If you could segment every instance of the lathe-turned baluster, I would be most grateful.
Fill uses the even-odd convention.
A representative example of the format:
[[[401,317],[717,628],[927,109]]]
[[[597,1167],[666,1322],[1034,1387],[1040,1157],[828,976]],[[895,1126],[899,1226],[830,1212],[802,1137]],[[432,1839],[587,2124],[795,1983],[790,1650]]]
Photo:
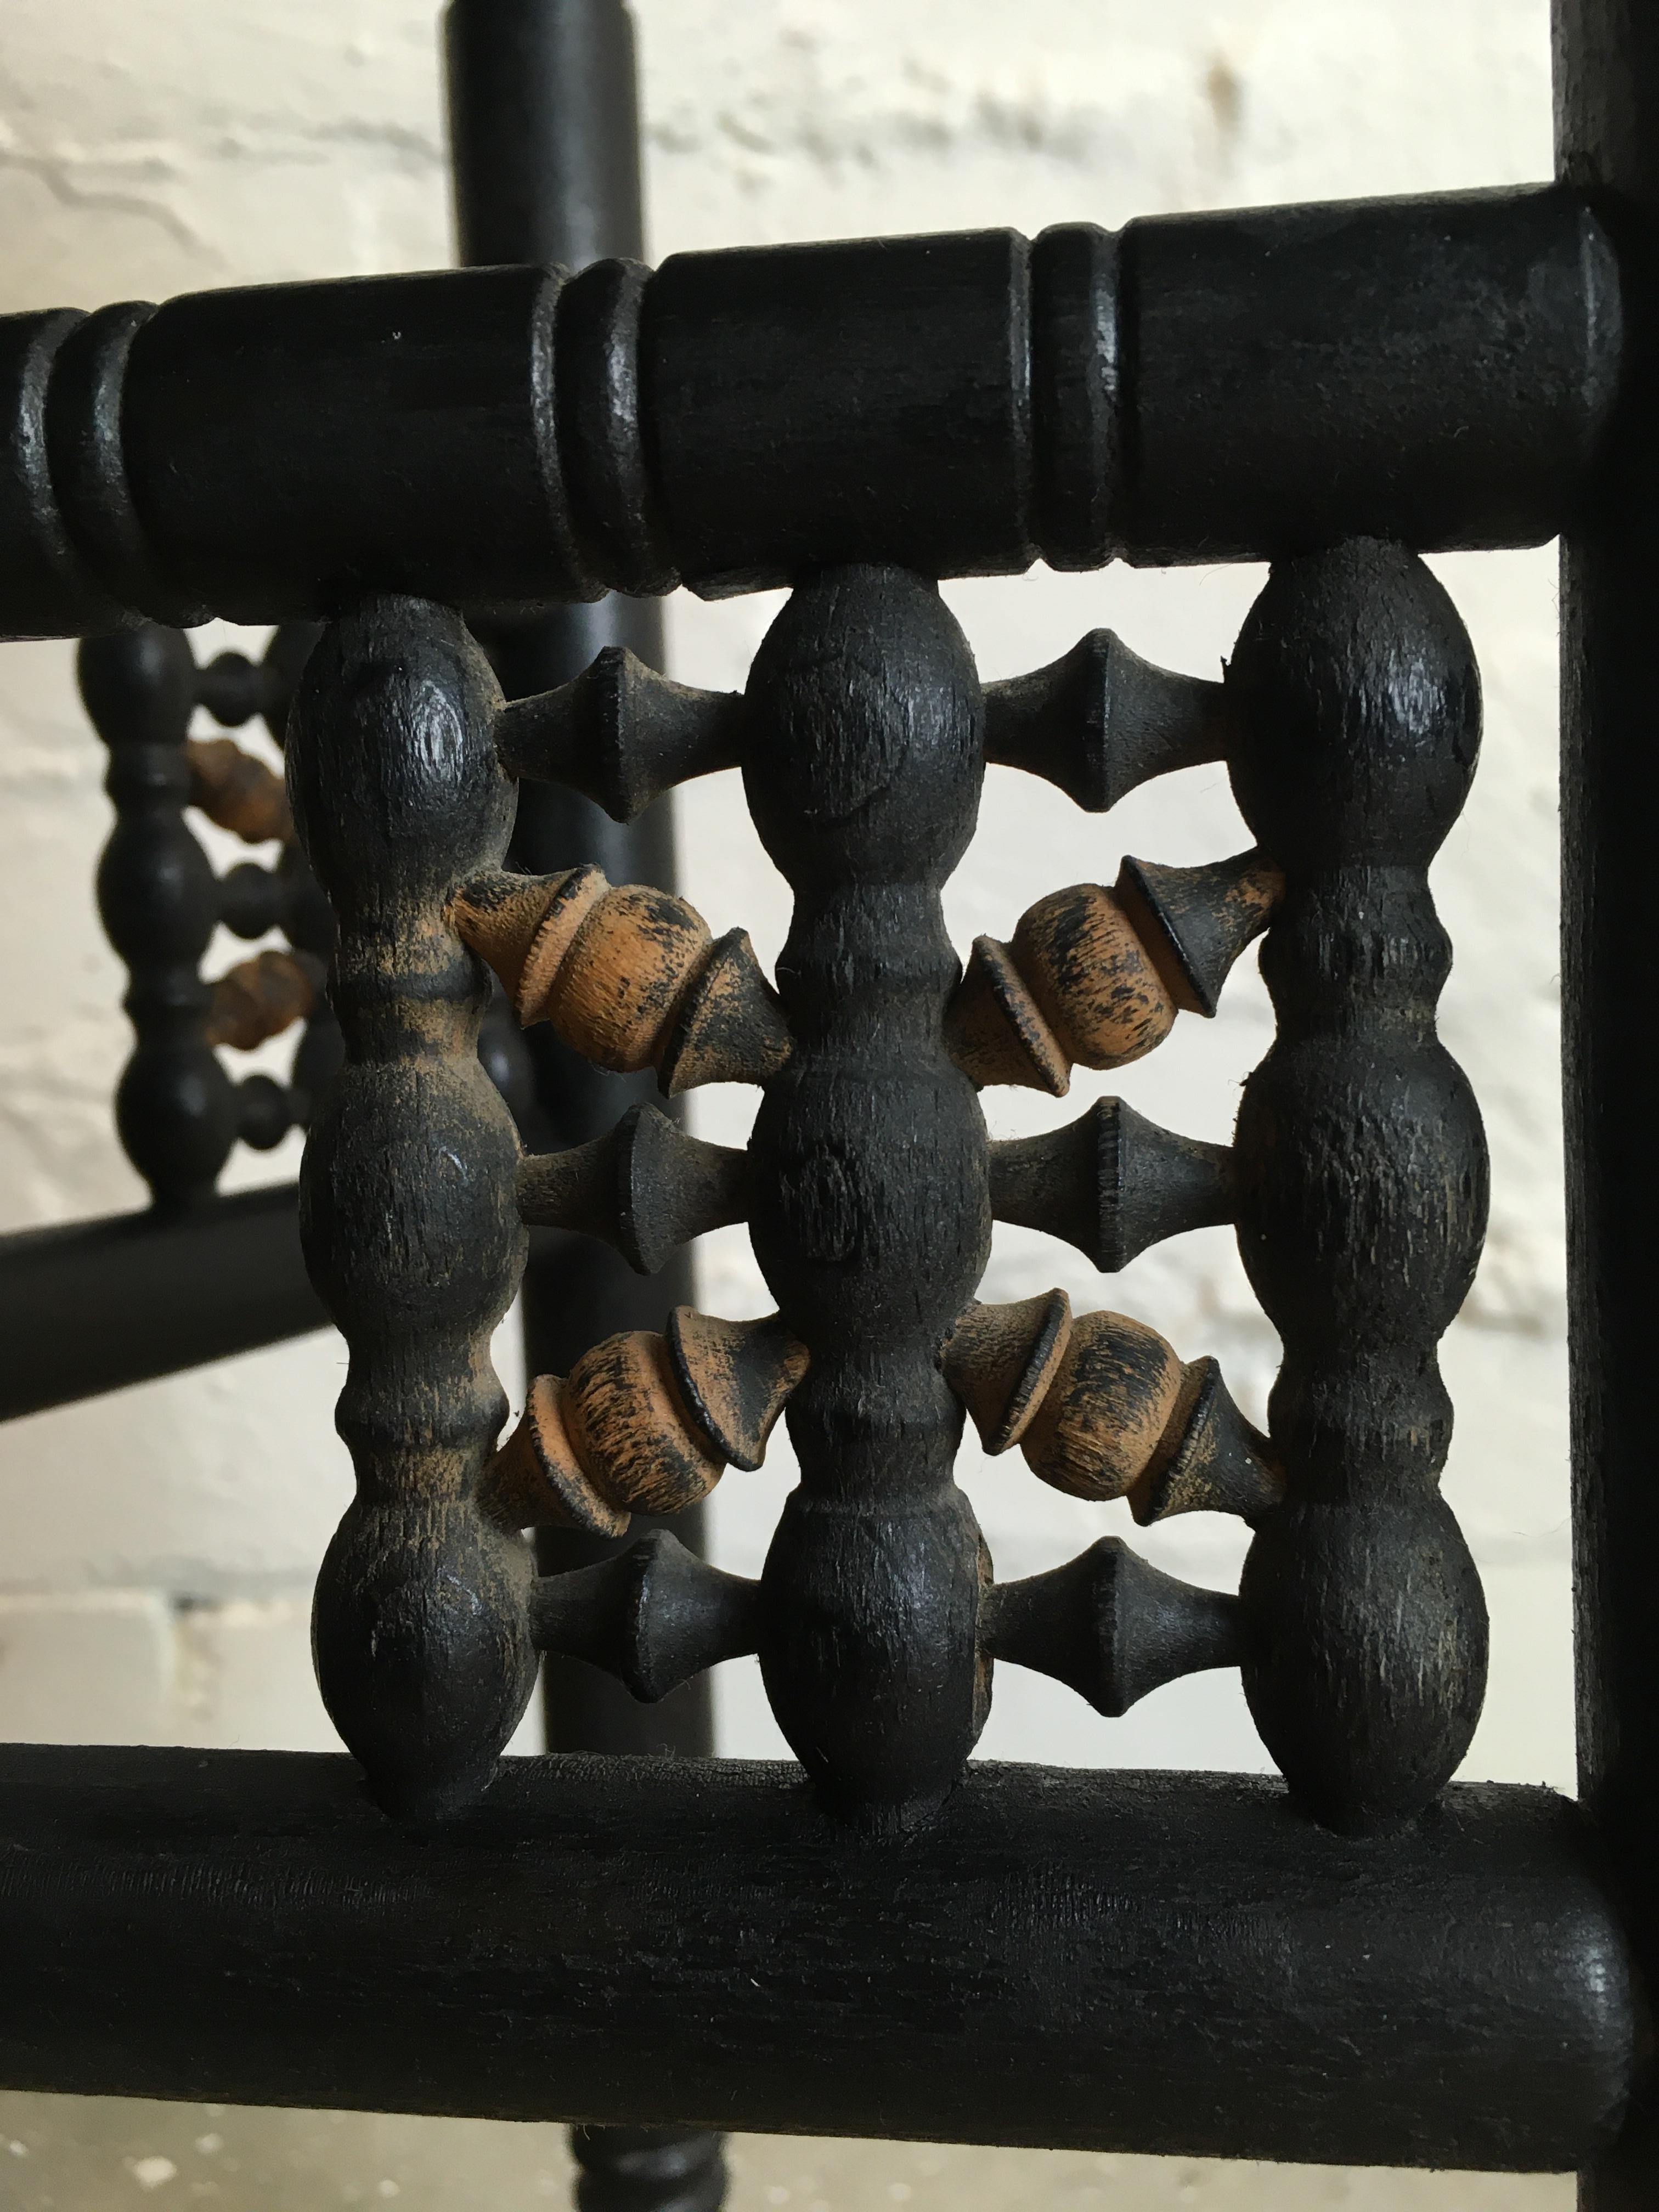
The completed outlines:
[[[1302,1804],[1332,1826],[1367,1829],[1417,1812],[1462,1761],[1480,1713],[1486,1667],[1486,1617],[1480,1582],[1455,1518],[1437,1489],[1453,1415],[1435,1349],[1470,1288],[1485,1230],[1488,1168],[1479,1111],[1466,1079],[1436,1036],[1435,1010],[1451,955],[1426,883],[1427,866],[1461,811],[1475,766],[1480,732],[1480,684],[1466,633],[1443,587],[1413,554],[1364,540],[1278,565],[1241,634],[1227,684],[1240,734],[1231,765],[1248,823],[1285,872],[1286,890],[1261,962],[1279,1019],[1278,1041],[1245,1086],[1232,1159],[1241,1250],[1254,1287],[1284,1341],[1285,1360],[1271,1400],[1271,1433],[1289,1486],[1285,1504],[1258,1532],[1244,1571],[1245,1687],[1263,1738]]]
[[[488,994],[482,969],[453,932],[447,911],[459,882],[500,866],[512,826],[514,797],[489,739],[500,696],[486,662],[453,611],[416,601],[382,599],[326,632],[307,669],[290,726],[291,782],[301,831],[337,923],[331,989],[343,1036],[345,1062],[312,1130],[301,1176],[302,1231],[313,1280],[349,1344],[352,1362],[337,1419],[357,1468],[358,1492],[327,1552],[317,1588],[313,1644],[330,1714],[390,1809],[435,1815],[465,1802],[485,1784],[533,1689],[536,1663],[527,1620],[532,1563],[528,1547],[483,1509],[479,1488],[507,1409],[489,1359],[489,1340],[515,1292],[526,1251],[514,1194],[519,1146],[510,1113],[478,1063],[477,1037]]]

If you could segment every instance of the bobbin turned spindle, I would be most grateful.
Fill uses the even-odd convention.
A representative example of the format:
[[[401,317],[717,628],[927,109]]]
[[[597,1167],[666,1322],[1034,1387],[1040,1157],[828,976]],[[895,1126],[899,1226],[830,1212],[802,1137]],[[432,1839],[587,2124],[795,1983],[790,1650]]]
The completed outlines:
[[[750,1176],[747,1153],[690,1137],[647,1102],[630,1108],[610,1134],[561,1152],[527,1157],[520,1164],[517,1189],[520,1214],[527,1225],[556,1227],[598,1236],[613,1245],[640,1273],[655,1273],[678,1247],[696,1237],[745,1218]]]
[[[1462,1761],[1480,1714],[1487,1661],[1486,1605],[1467,1544],[1437,1486],[1452,1429],[1435,1349],[1471,1286],[1485,1226],[1488,1169],[1480,1115],[1467,1079],[1436,1036],[1434,1012],[1450,962],[1425,872],[1463,805],[1479,753],[1480,687],[1467,634],[1443,587],[1417,556],[1395,545],[1361,541],[1276,565],[1240,636],[1227,682],[1242,734],[1231,768],[1245,820],[1285,871],[1285,896],[1261,958],[1278,1019],[1277,1042],[1245,1086],[1233,1152],[1240,1247],[1254,1288],[1285,1345],[1269,1423],[1287,1480],[1286,1502],[1258,1533],[1244,1568],[1245,1688],[1263,1739],[1301,1804],[1333,1826],[1371,1829],[1419,1811]]]
[[[1278,872],[1254,849],[1224,862],[1189,869],[1157,867],[1126,858],[1115,886],[1076,885],[1040,899],[1021,919],[1009,945],[981,936],[947,1015],[946,1034],[956,1060],[977,1085],[1016,1084],[1065,1095],[1073,1065],[1112,1069],[1142,1057],[1163,1042],[1182,1009],[1212,1017],[1225,976],[1250,941],[1265,928],[1281,890]]]
[[[583,1354],[567,1377],[540,1376],[532,1382],[524,1417],[487,1472],[482,1493],[487,1510],[505,1527],[569,1526],[606,1536],[622,1534],[634,1511],[665,1515],[682,1510],[708,1493],[729,1463],[750,1471],[761,1466],[770,1431],[808,1365],[807,1353],[776,1319],[731,1322],[679,1307],[662,1334],[641,1329],[608,1337]]]
[[[1059,1129],[1025,1138],[993,1141],[991,1148],[991,1198],[995,1219],[1040,1230],[1071,1243],[1103,1272],[1117,1272],[1152,1244],[1194,1229],[1228,1223],[1233,1216],[1230,1148],[1182,1136],[1148,1121],[1117,1097],[1099,1099],[1080,1117]]]
[[[787,1060],[791,1039],[777,1000],[741,928],[714,941],[701,916],[684,899],[647,885],[610,886],[599,868],[583,866],[548,878],[521,877],[498,871],[468,882],[451,902],[453,925],[501,977],[521,1024],[548,1020],[562,1040],[597,1066],[623,1073],[654,1067],[666,1095],[713,1081],[766,1082]]]
[[[1282,1480],[1268,1445],[1237,1409],[1212,1358],[1186,1364],[1156,1331],[1124,1316],[1097,1311],[1074,1317],[1065,1291],[1008,1304],[971,1304],[944,1346],[943,1373],[974,1420],[986,1450],[995,1455],[1018,1444],[1032,1471],[1050,1486],[1081,1498],[1104,1500],[1127,1496],[1137,1520],[1146,1523],[1191,1510],[1226,1510],[1255,1521],[1270,1510],[1282,1494]]]
[[[358,1491],[330,1546],[317,1583],[313,1634],[319,1683],[332,1719],[388,1810],[423,1818],[456,1810],[484,1787],[529,1698],[538,1663],[526,1623],[532,1562],[527,1547],[482,1507],[479,1488],[507,1409],[489,1358],[489,1338],[515,1293],[526,1253],[514,1196],[519,1143],[509,1113],[477,1060],[477,1032],[488,995],[483,969],[450,928],[446,908],[460,881],[499,866],[513,823],[514,793],[489,742],[499,694],[487,663],[451,610],[386,598],[333,625],[311,659],[292,720],[289,769],[299,829],[338,924],[331,988],[346,1045],[344,1064],[312,1130],[301,1173],[301,1227],[310,1273],[351,1352],[336,1421],[356,1468]]]

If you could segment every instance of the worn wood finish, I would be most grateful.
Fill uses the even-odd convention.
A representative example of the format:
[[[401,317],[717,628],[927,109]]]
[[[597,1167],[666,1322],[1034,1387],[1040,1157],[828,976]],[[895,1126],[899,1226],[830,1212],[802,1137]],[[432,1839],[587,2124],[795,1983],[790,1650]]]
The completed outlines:
[[[1453,1418],[1435,1351],[1471,1285],[1486,1224],[1488,1166],[1479,1112],[1466,1079],[1437,1038],[1433,1017],[1451,954],[1426,884],[1426,868],[1461,811],[1479,753],[1480,687],[1468,638],[1445,591],[1413,553],[1369,540],[1276,565],[1240,636],[1226,678],[1242,732],[1231,766],[1244,818],[1285,873],[1285,896],[1261,956],[1279,1024],[1276,1044],[1245,1085],[1233,1152],[1240,1248],[1252,1285],[1285,1344],[1269,1422],[1289,1496],[1255,1538],[1242,1584],[1249,1632],[1244,1682],[1258,1728],[1299,1802],[1340,1827],[1375,1828],[1419,1811],[1456,1770],[1479,1718],[1486,1672],[1486,1613],[1478,1577],[1455,1519],[1437,1490]]]
[[[750,1239],[785,1324],[811,1351],[811,1367],[787,1409],[802,1480],[785,1504],[763,1575],[761,1661],[770,1702],[785,1735],[830,1803],[867,1820],[907,1820],[937,1805],[955,1783],[982,1724],[988,1686],[975,1644],[983,1541],[952,1473],[963,1415],[938,1366],[940,1346],[983,1272],[990,1237],[988,1138],[972,1086],[946,1053],[941,1024],[958,969],[941,918],[940,888],[972,836],[983,768],[983,698],[964,638],[932,585],[898,569],[834,570],[797,591],[769,631],[750,674],[744,787],[761,839],[796,896],[777,981],[796,1048],[765,1091],[751,1142]]]
[[[1457,1785],[1422,1823],[1357,1844],[1299,1820],[1267,1779],[975,1765],[933,1822],[897,1845],[822,1819],[792,1766],[715,1762],[511,1759],[483,1805],[434,1833],[389,1830],[343,1758],[20,1746],[0,1752],[0,2079],[20,2087],[657,2124],[675,2121],[815,2134],[867,2133],[1183,2154],[1561,2170],[1607,2140],[1630,2086],[1639,2006],[1626,1950],[1575,1807],[1539,1790]]]
[[[1224,976],[1250,942],[1265,928],[1283,887],[1277,870],[1254,850],[1224,862],[1189,869],[1158,868],[1126,858],[1115,888],[1080,884],[1043,896],[1021,918],[1010,945],[981,936],[946,1017],[952,1055],[976,1085],[1018,1084],[1064,1096],[1073,1065],[1114,1069],[1144,1056],[1165,1039],[1181,1010],[1213,1016]]]
[[[991,1195],[994,1218],[1040,1230],[1073,1243],[1104,1272],[1117,1272],[1152,1244],[1194,1229],[1231,1223],[1233,1212],[1231,1149],[1185,1137],[1150,1122],[1115,1097],[1097,1100],[1081,1117],[1060,1128],[1027,1138],[994,1141],[991,1149]]]
[[[807,1369],[808,1353],[775,1319],[734,1323],[678,1308],[663,1334],[638,1329],[605,1338],[580,1355],[568,1377],[544,1375],[532,1380],[523,1419],[488,1469],[481,1494],[487,1511],[507,1527],[571,1526],[605,1537],[622,1534],[634,1512],[673,1516],[710,1492],[727,1465],[758,1468],[772,1428]]]
[[[1571,188],[1592,194],[1618,244],[1626,274],[1629,383],[1598,500],[1564,542],[1562,556],[1563,1000],[1572,1426],[1575,1613],[1580,1791],[1608,1855],[1650,1990],[1659,1971],[1659,1896],[1653,1874],[1659,1802],[1659,1632],[1647,1565],[1659,1550],[1650,1436],[1655,1323],[1652,1259],[1658,1203],[1653,1140],[1654,1054],[1652,1025],[1629,1017],[1644,989],[1642,946],[1651,905],[1652,834],[1659,785],[1652,743],[1652,610],[1659,601],[1659,542],[1654,528],[1659,441],[1653,403],[1659,272],[1659,18],[1632,0],[1554,0],[1558,169]],[[1659,2197],[1659,2087],[1650,2067],[1621,2144],[1580,2179],[1586,2212],[1637,2212]]]
[[[453,613],[419,602],[380,599],[328,630],[308,665],[290,723],[290,783],[299,830],[338,925],[330,989],[345,1044],[345,1062],[311,1132],[301,1180],[302,1229],[312,1278],[352,1352],[337,1420],[357,1468],[358,1493],[327,1552],[316,1589],[314,1644],[319,1682],[332,1718],[388,1808],[419,1817],[449,1812],[486,1784],[535,1684],[535,1658],[526,1623],[531,1555],[482,1510],[477,1488],[507,1409],[489,1359],[489,1339],[515,1292],[526,1248],[514,1195],[519,1145],[510,1115],[477,1060],[477,1033],[487,996],[483,969],[453,933],[446,912],[458,883],[499,863],[512,827],[514,795],[487,736],[500,696],[487,664]]]
[[[1270,1445],[1237,1411],[1212,1358],[1185,1364],[1158,1332],[1124,1316],[1098,1310],[1074,1317],[1066,1292],[1057,1291],[1009,1305],[972,1304],[959,1320],[944,1347],[942,1372],[975,1421],[986,1450],[994,1455],[1018,1445],[1031,1470],[1052,1486],[1078,1497],[1103,1501],[1127,1496],[1136,1519],[1144,1523],[1194,1510],[1233,1511],[1253,1522],[1267,1514],[1284,1495],[1283,1478]]]
[[[200,669],[180,631],[148,625],[82,643],[77,664],[82,702],[111,754],[106,785],[118,816],[99,867],[99,902],[106,933],[131,976],[125,1001],[137,1042],[116,1093],[116,1123],[124,1147],[161,1205],[187,1205],[206,1198],[236,1142],[269,1149],[307,1113],[310,1096],[332,1066],[331,1021],[325,1015],[301,1042],[289,1085],[258,1074],[237,1083],[215,1056],[216,1045],[249,1049],[318,1010],[317,984],[331,924],[298,854],[286,851],[275,869],[246,862],[218,879],[185,816],[192,805],[251,842],[292,836],[285,797],[271,772],[228,739],[190,741],[187,731],[198,704],[234,725],[262,713],[280,738],[292,691],[316,633],[305,624],[278,631],[261,663],[228,653]],[[212,984],[200,977],[200,964],[219,922],[247,939],[282,927],[297,949],[294,956],[268,952]]]
[[[1615,266],[1600,223],[1571,192],[1528,187],[1486,194],[1151,218],[1114,237],[1090,227],[777,246],[676,256],[654,275],[616,259],[577,276],[511,267],[214,291],[163,304],[0,318],[0,424],[13,462],[0,489],[0,636],[85,635],[137,613],[166,622],[328,616],[363,590],[398,590],[493,611],[688,583],[707,594],[789,583],[822,563],[887,561],[934,576],[1101,566],[1115,555],[1154,562],[1254,558],[1370,532],[1431,548],[1540,543],[1578,511],[1614,398],[1621,356]]]
[[[781,1066],[791,1048],[787,1024],[744,931],[738,928],[716,941],[689,902],[650,885],[610,886],[599,869],[586,866],[541,879],[499,872],[468,883],[453,902],[453,922],[465,942],[487,959],[505,986],[522,1024],[549,1021],[563,1041],[599,1067],[627,1073],[653,1066],[668,1096],[714,1080],[763,1083]]]

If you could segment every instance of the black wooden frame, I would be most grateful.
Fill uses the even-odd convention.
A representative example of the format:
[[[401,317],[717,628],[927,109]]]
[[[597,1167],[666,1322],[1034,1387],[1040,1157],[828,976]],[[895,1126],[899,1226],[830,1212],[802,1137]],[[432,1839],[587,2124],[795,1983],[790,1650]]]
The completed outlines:
[[[1638,981],[1652,769],[1643,741],[1656,444],[1650,403],[1659,176],[1659,27],[1631,0],[1557,0],[1562,184],[1551,190],[1052,233],[1030,252],[1004,237],[679,258],[653,279],[595,276],[559,312],[553,436],[542,402],[553,306],[544,282],[514,272],[180,301],[133,329],[15,317],[0,335],[12,468],[0,485],[0,633],[71,635],[124,615],[324,613],[348,586],[485,601],[478,617],[611,589],[748,589],[822,560],[884,559],[944,575],[1020,567],[1249,556],[1380,534],[1425,549],[1564,541],[1565,941],[1583,1806],[1522,1790],[1455,1788],[1416,1825],[1356,1844],[1300,1824],[1273,1789],[1243,1781],[975,1771],[919,1837],[855,1836],[827,1823],[786,1771],[554,1761],[512,1770],[483,1807],[439,1832],[397,1834],[363,1805],[349,1762],[19,1749],[3,1756],[0,2052],[19,2086],[386,2105],[623,2123],[802,2127],[1375,2162],[1583,2169],[1587,2203],[1637,2206],[1659,2185],[1643,1984],[1654,1965],[1655,1615],[1644,1586],[1656,1512],[1644,1462],[1654,1169],[1645,1127],[1651,1047]],[[441,399],[395,349],[411,329],[445,361]],[[359,432],[322,450],[310,427],[319,395]],[[413,505],[387,494],[390,452],[419,456]],[[261,352],[282,345],[284,384],[260,378]]]

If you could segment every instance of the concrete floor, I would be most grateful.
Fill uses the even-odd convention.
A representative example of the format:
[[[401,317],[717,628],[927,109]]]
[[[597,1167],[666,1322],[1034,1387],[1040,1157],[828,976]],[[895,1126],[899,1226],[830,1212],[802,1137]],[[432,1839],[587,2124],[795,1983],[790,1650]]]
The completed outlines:
[[[561,2129],[552,2126],[70,2098],[0,2094],[0,2205],[12,2212],[331,2212],[336,2206],[375,2212],[565,2212],[571,2172]],[[1571,2212],[1574,2189],[1568,2177],[1464,2176],[1142,2159],[1097,2154],[745,2136],[732,2139],[729,2212],[1155,2212],[1194,2206],[1224,2212],[1311,2212],[1328,2206],[1375,2212]]]

